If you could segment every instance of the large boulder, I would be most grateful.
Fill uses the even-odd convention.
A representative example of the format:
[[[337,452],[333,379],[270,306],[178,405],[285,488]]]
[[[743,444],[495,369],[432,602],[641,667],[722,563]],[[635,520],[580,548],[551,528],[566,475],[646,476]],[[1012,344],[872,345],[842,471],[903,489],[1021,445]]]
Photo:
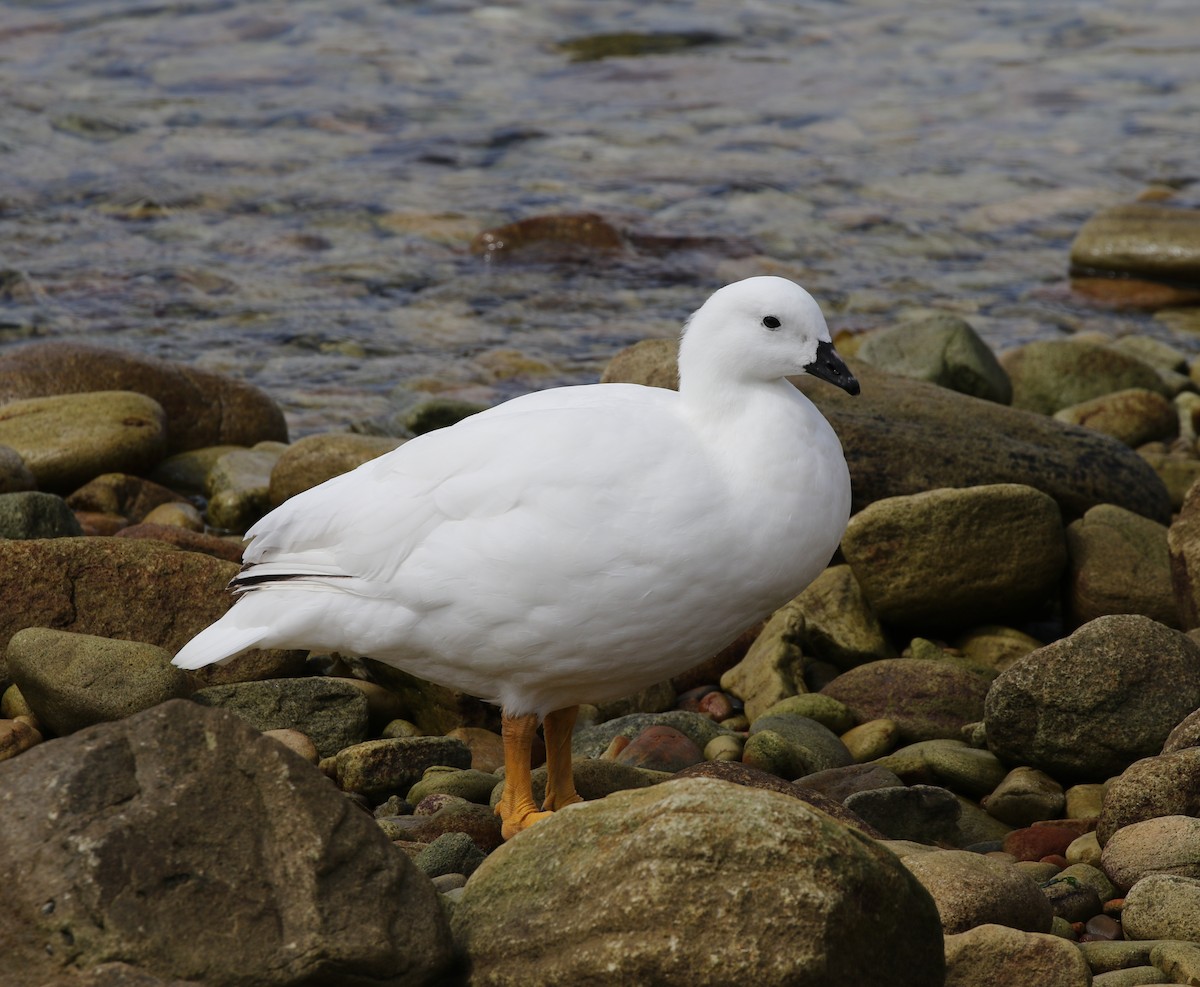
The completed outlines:
[[[452,960],[448,931],[432,885],[364,813],[345,798],[311,765],[230,714],[176,700],[116,723],[94,726],[61,740],[48,742],[0,765],[0,806],[5,822],[0,854],[6,892],[0,898],[0,948],[8,987],[72,984],[73,977],[115,957],[148,976],[201,981],[210,987],[285,987],[323,983],[413,985],[438,983]]]
[[[688,778],[569,807],[499,848],[472,875],[452,917],[454,933],[473,961],[475,985],[635,983],[697,987],[735,983],[770,985],[866,984],[886,981],[896,987],[941,983],[943,963],[941,929],[934,903],[894,856],[874,842],[791,797],[705,778]]]
[[[1068,559],[1059,507],[1050,496],[1028,485],[997,484],[961,489],[942,489],[877,501],[851,517],[842,539],[842,550],[868,602],[883,621],[898,625],[962,629],[1022,615],[1057,598],[1059,579]]]
[[[233,601],[225,586],[238,570],[237,564],[150,540],[93,537],[0,541],[0,654],[16,632],[27,627],[41,627],[143,642],[165,648],[173,654],[194,635],[224,614]],[[253,651],[224,665],[202,669],[196,677],[208,683],[237,680],[243,670],[245,677],[272,677],[299,671],[303,664],[303,652]]]
[[[1130,448],[1095,431],[1058,422],[1046,416],[963,395],[932,384],[889,374],[861,361],[849,361],[863,388],[860,396],[851,396],[809,375],[793,381],[822,410],[841,439],[851,472],[854,511],[880,499],[940,488],[1015,482],[1035,487],[1055,498],[1068,518],[1078,516],[1096,503],[1114,503],[1163,523],[1169,522],[1171,510],[1166,488],[1150,466]],[[647,340],[616,355],[605,370],[603,380],[676,386],[677,343],[672,340]]]
[[[262,390],[236,379],[205,370],[92,345],[64,342],[45,342],[22,347],[0,356],[0,402],[38,397],[104,390],[134,391],[155,400],[166,414],[169,452],[225,443],[248,446],[264,440],[287,441],[287,429],[281,409]]]
[[[988,745],[1003,761],[1040,768],[1061,781],[1100,781],[1120,772],[1136,760],[1159,752],[1174,726],[1200,705],[1200,646],[1183,634],[1140,615],[1110,615],[1093,620],[1070,635],[1022,658],[997,677],[987,695],[985,717]]]

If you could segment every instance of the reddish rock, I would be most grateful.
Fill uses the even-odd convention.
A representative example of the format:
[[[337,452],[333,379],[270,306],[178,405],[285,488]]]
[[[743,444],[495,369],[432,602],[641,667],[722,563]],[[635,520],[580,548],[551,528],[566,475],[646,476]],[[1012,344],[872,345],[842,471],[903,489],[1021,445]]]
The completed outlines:
[[[193,531],[173,525],[141,523],[125,527],[115,532],[116,537],[140,539],[151,539],[169,544],[186,551],[199,552],[227,561],[236,563],[242,560],[243,544],[217,536]]]
[[[1012,854],[1019,861],[1037,861],[1051,855],[1064,855],[1067,848],[1076,836],[1068,827],[1033,826],[1012,831],[1005,836],[1003,843],[1004,851]]]
[[[651,726],[641,731],[615,758],[617,762],[631,766],[674,773],[704,761],[703,752],[699,746],[683,733],[669,726]]]

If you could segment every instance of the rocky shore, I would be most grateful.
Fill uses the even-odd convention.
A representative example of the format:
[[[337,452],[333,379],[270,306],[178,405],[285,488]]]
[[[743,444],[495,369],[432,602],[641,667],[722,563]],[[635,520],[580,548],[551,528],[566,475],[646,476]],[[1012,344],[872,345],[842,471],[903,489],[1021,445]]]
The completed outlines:
[[[80,344],[36,343],[0,356],[0,845],[0,982],[13,987],[645,983],[652,984],[1121,985],[1200,982],[1200,418],[1200,362],[1157,339],[1088,332],[993,354],[965,320],[942,315],[837,340],[863,385],[860,398],[798,380],[841,435],[854,482],[855,508],[838,557],[808,590],[705,664],[624,701],[584,708],[573,744],[577,787],[585,800],[504,844],[493,808],[504,785],[497,710],[362,658],[260,651],[191,675],[169,665],[173,652],[225,610],[246,527],[277,503],[473,409],[431,399],[389,437],[327,432],[289,443],[282,413],[263,392],[218,374]],[[1145,207],[1100,217],[1072,255],[1082,273],[1200,281],[1200,263],[1159,273],[1132,244],[1153,218]],[[673,385],[674,342],[657,339],[634,345],[611,361],[604,379]],[[1194,217],[1171,217],[1169,236],[1200,244]]]

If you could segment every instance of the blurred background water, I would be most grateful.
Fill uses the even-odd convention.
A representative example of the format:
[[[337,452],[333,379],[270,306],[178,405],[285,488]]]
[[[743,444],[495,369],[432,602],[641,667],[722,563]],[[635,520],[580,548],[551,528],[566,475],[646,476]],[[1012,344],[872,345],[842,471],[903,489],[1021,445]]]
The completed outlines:
[[[0,10],[0,350],[47,337],[90,341],[233,373],[266,388],[285,408],[294,436],[378,416],[415,394],[437,393],[492,403],[535,388],[595,380],[609,356],[639,338],[668,335],[719,284],[756,273],[793,276],[817,295],[835,329],[864,329],[938,310],[963,315],[995,349],[1081,329],[1158,334],[1195,353],[1200,344],[1160,313],[1108,311],[1070,292],[1066,250],[1091,213],[1161,186],[1195,205],[1200,164],[1200,5],[1194,1],[953,3],[949,0],[780,2],[586,0],[239,2],[228,0],[6,0]],[[621,234],[618,245],[585,240],[567,250],[471,250],[479,232],[530,216],[594,212]]]

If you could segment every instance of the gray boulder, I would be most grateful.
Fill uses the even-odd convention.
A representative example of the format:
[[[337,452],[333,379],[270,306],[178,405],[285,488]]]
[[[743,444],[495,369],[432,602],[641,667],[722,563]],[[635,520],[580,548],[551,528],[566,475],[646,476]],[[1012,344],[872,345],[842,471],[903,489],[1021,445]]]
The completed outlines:
[[[69,977],[117,957],[136,971],[164,979],[198,980],[211,987],[296,987],[319,984],[433,985],[450,969],[451,949],[443,914],[429,880],[387,841],[371,817],[353,806],[312,766],[228,713],[175,700],[125,720],[89,728],[0,764],[0,808],[6,821],[0,856],[6,891],[0,898],[0,947],[8,987],[72,983]]]
[[[1041,768],[1059,781],[1101,781],[1122,771],[1138,758],[1158,753],[1173,727],[1200,704],[1200,646],[1184,635],[1140,615],[1114,615],[1094,619],[1068,637],[1041,648],[1013,664],[993,682],[984,707],[988,746],[1005,762]]]

